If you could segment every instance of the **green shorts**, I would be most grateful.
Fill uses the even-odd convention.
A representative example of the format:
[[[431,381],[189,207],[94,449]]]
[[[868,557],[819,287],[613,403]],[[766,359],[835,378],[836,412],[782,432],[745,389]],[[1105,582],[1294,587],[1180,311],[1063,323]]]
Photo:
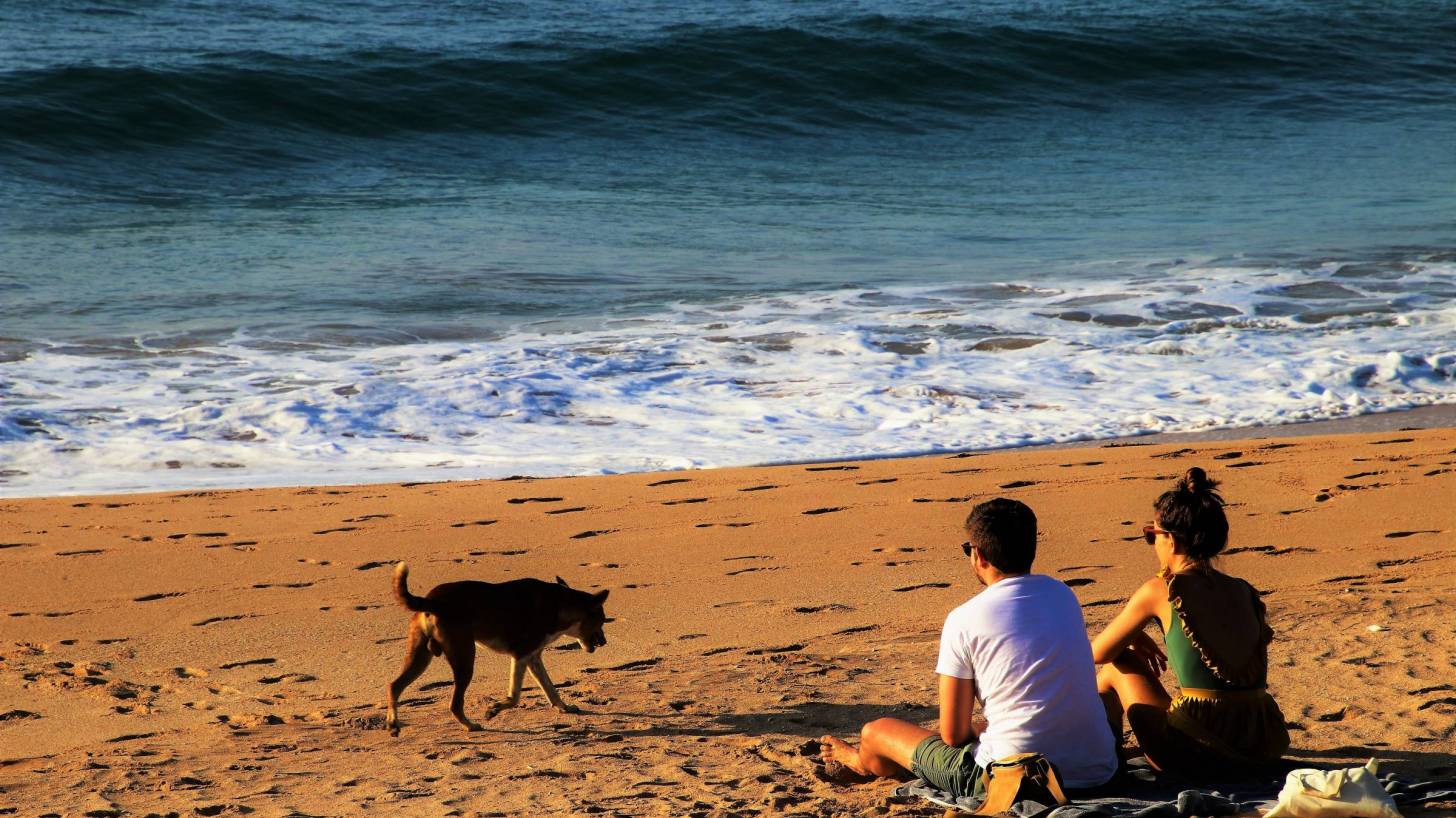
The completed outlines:
[[[963,747],[952,747],[944,743],[939,737],[932,736],[925,739],[916,746],[912,754],[911,772],[932,785],[957,797],[980,797],[984,793],[983,770],[975,760],[977,744],[973,743]]]

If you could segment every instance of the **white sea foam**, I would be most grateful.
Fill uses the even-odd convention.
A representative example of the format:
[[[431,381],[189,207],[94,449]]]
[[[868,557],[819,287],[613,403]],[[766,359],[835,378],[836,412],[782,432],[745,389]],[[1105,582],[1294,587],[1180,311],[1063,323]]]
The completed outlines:
[[[1330,263],[1315,269],[1207,268],[1123,281],[839,291],[692,305],[566,332],[524,326],[494,341],[362,347],[305,347],[239,334],[225,343],[185,348],[153,343],[119,353],[42,344],[0,368],[0,495],[12,496],[166,489],[606,473],[971,449],[1320,419],[1456,401],[1456,263],[1362,273]]]

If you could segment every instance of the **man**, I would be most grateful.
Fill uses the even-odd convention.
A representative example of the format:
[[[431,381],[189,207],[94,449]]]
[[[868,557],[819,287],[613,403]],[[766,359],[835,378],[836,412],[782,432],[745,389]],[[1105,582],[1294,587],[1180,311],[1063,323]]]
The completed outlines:
[[[858,748],[829,735],[820,739],[827,772],[841,780],[875,777],[905,778],[907,771],[956,796],[977,795],[984,767],[991,761],[1022,752],[1042,752],[1057,767],[1064,785],[1073,789],[1106,784],[1118,767],[1115,745],[1097,692],[1096,673],[1079,603],[1069,587],[1052,577],[1030,573],[1036,549],[1036,518],[1031,509],[1019,501],[999,498],[975,506],[964,524],[968,541],[961,545],[985,589],[949,614],[942,630],[938,664],[940,721],[938,733],[889,717],[864,725]],[[986,725],[972,723],[973,704],[979,693]]]

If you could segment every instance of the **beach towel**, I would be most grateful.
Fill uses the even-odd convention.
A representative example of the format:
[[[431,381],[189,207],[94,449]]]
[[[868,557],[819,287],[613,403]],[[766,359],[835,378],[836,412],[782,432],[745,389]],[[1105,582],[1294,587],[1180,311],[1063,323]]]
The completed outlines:
[[[1228,816],[1273,808],[1292,764],[1264,776],[1231,776],[1225,781],[1193,783],[1181,777],[1156,771],[1140,758],[1129,761],[1126,772],[1112,783],[1095,791],[1068,792],[1071,803],[1061,806],[1026,800],[1015,803],[1008,812],[1020,818],[1179,818]],[[1378,777],[1382,785],[1400,807],[1456,800],[1456,778],[1416,780],[1383,774]],[[917,779],[897,787],[895,796],[907,799],[923,799],[947,809],[971,814],[980,804],[971,797],[958,798]]]

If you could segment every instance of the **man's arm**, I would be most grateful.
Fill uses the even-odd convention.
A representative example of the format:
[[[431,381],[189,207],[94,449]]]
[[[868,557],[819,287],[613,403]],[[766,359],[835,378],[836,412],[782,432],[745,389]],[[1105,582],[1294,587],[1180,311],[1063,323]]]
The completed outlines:
[[[977,738],[978,732],[973,724],[973,711],[975,696],[975,685],[974,680],[939,674],[939,704],[940,710],[939,729],[940,737],[948,746],[959,747],[964,746]]]

